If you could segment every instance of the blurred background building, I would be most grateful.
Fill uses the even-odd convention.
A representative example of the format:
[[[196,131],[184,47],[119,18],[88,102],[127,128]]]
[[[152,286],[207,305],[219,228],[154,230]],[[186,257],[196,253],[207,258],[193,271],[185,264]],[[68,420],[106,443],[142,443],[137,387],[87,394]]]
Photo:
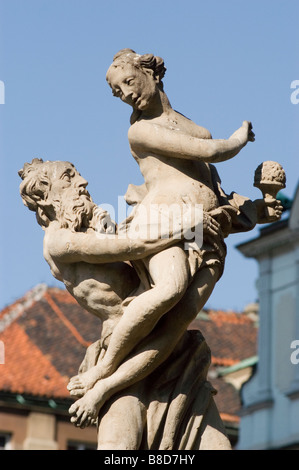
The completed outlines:
[[[68,409],[73,402],[66,387],[70,378],[77,374],[78,368],[83,359],[87,346],[98,339],[100,335],[100,322],[81,307],[66,290],[39,285],[15,303],[4,309],[0,314],[0,339],[5,347],[5,359],[0,366],[0,445],[2,449],[96,449],[96,427],[81,429],[71,424]],[[200,329],[212,350],[212,362],[209,374],[209,379],[218,392],[215,399],[231,441],[234,446],[238,437],[240,402],[240,386],[251,374],[252,368],[256,361],[257,322],[256,306],[251,306],[246,312],[242,313],[207,310],[201,311],[189,329]]]
[[[299,291],[299,186],[294,198],[289,217],[261,229],[258,237],[239,246],[239,250],[246,256],[257,259],[259,267],[259,275],[257,283],[260,309],[260,318],[258,348],[258,364],[255,374],[244,386],[242,390],[242,401],[240,435],[238,449],[299,449],[299,359]],[[289,209],[288,201],[284,201]]]

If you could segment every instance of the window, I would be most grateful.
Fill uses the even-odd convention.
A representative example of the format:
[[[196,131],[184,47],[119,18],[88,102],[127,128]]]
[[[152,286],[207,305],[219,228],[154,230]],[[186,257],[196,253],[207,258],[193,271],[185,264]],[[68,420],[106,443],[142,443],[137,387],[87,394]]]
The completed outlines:
[[[0,450],[11,450],[11,435],[7,433],[0,433]]]
[[[70,442],[68,442],[67,449],[68,450],[97,450],[97,445],[93,443],[76,442],[72,441]]]

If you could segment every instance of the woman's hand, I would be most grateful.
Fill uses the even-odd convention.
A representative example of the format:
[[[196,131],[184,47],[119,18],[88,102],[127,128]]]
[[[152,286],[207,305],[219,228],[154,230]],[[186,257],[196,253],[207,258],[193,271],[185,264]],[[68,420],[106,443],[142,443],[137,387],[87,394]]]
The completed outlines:
[[[258,199],[253,201],[256,207],[257,211],[257,222],[260,224],[264,224],[274,222],[280,220],[283,211],[283,207],[281,204],[281,202],[273,197],[272,199],[267,199],[267,201],[264,199]]]
[[[232,135],[229,139],[237,139],[240,141],[241,145],[245,146],[249,141],[254,143],[255,139],[255,135],[252,130],[252,123],[248,121],[243,121],[243,123],[241,127],[236,131]]]

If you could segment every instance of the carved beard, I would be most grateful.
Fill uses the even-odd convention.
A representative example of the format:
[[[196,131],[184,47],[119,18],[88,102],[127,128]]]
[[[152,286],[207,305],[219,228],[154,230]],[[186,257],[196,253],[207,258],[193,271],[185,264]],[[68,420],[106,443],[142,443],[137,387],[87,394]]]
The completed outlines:
[[[57,219],[61,222],[61,228],[68,228],[72,231],[76,231],[77,232],[84,228],[89,228],[89,223],[93,215],[95,205],[92,201],[87,191],[82,194],[82,190],[78,190],[71,188],[67,191],[66,191],[62,201],[60,201],[56,210]]]

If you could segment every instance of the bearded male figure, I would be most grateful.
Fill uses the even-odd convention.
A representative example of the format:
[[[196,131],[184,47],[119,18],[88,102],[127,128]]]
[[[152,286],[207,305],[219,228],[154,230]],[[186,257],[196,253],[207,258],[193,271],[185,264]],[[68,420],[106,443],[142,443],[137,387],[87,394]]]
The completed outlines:
[[[198,291],[202,288],[201,302],[210,294],[210,286],[195,284],[186,293],[184,298],[170,313],[165,315],[149,336],[142,341],[112,375],[108,376],[104,369],[100,378],[97,366],[97,383],[93,386],[95,379],[85,380],[85,386],[71,388],[72,396],[83,397],[75,403],[73,423],[82,427],[98,421],[98,449],[131,449],[150,448],[154,449],[197,448],[229,448],[229,443],[213,400],[214,391],[206,380],[206,376],[210,361],[210,351],[200,332],[186,332],[187,327],[198,312]],[[173,239],[146,240],[122,238],[113,235],[101,237],[95,230],[98,220],[99,209],[92,201],[86,189],[87,182],[81,177],[72,164],[65,162],[45,162],[34,158],[31,164],[25,164],[19,174],[23,180],[20,189],[24,204],[35,213],[37,220],[45,232],[44,243],[44,256],[54,276],[65,284],[66,288],[85,309],[99,318],[102,324],[101,340],[90,347],[80,371],[87,373],[85,365],[93,357],[93,370],[105,354],[113,329],[124,312],[125,299],[133,296],[140,287],[140,281],[133,267],[122,260],[137,260],[174,243]],[[191,427],[186,435],[177,428],[178,421],[186,421],[185,411],[193,402],[195,409],[189,417]],[[170,397],[175,395],[176,385],[171,378],[177,380],[180,390],[185,391],[178,404],[178,398],[172,402]],[[165,404],[161,398],[169,397],[167,419],[165,419]],[[202,421],[201,431],[194,433],[193,426],[197,429]],[[198,386],[190,393],[191,389],[197,382]],[[155,402],[160,398],[161,407]],[[84,405],[76,405],[84,399]],[[166,369],[169,375],[165,380]],[[104,214],[106,227],[107,215]],[[153,387],[149,388],[148,379]]]
[[[178,239],[162,237],[156,240],[122,238],[114,234],[109,235],[108,216],[95,205],[86,189],[87,183],[70,162],[45,162],[34,158],[31,164],[25,164],[19,174],[23,180],[20,189],[24,204],[36,214],[37,220],[44,230],[44,256],[54,276],[65,284],[66,288],[85,309],[98,317],[102,324],[101,339],[90,347],[82,364],[79,375],[71,380],[69,387],[73,396],[79,398],[70,409],[74,424],[81,427],[98,422],[98,449],[157,449],[161,450],[180,449],[228,449],[230,446],[213,399],[214,391],[206,379],[210,358],[210,350],[199,331],[186,331],[189,324],[208,299],[219,276],[219,271],[214,267],[204,266],[194,275],[184,296],[171,310],[163,316],[148,335],[143,338],[133,350],[122,351],[122,360],[117,360],[112,371],[101,366],[115,328],[125,316],[126,305],[142,291],[142,284],[133,267],[128,261],[136,261],[177,243]],[[263,204],[260,200],[256,203],[243,198],[244,214],[241,205],[237,210],[232,206],[232,227],[245,230],[251,229],[259,218]],[[220,225],[209,215],[204,226],[204,238],[210,236],[217,237],[220,232]],[[216,213],[221,216],[221,206]],[[280,210],[276,204],[278,219]]]

